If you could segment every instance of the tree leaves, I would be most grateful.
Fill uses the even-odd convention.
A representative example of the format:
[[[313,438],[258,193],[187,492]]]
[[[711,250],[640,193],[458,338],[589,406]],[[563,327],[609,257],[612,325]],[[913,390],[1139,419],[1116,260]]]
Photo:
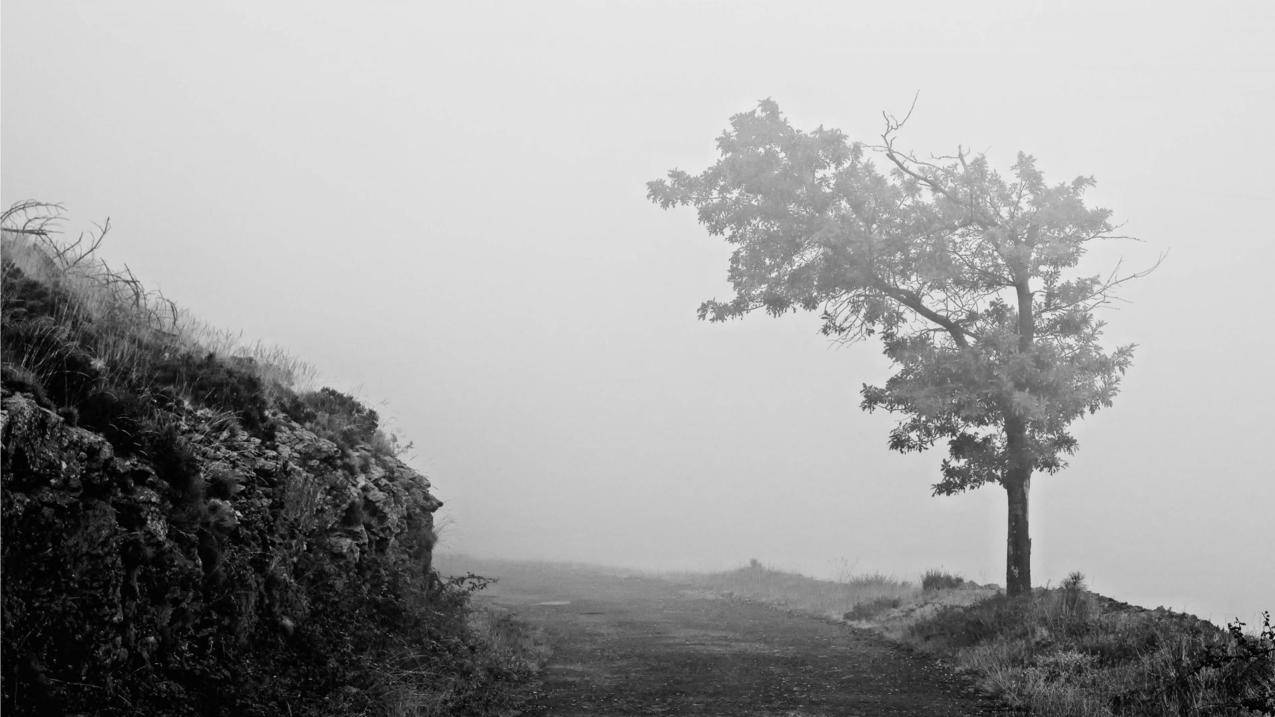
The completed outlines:
[[[1110,405],[1132,357],[1132,345],[1105,351],[1094,311],[1111,299],[1110,290],[1132,277],[1070,276],[1091,240],[1111,236],[1110,212],[1083,203],[1092,177],[1050,186],[1032,156],[1020,153],[1006,178],[996,172],[984,156],[964,153],[924,161],[894,148],[894,121],[875,147],[850,141],[842,132],[821,127],[808,132],[792,128],[773,100],[764,100],[755,110],[735,115],[717,142],[719,160],[697,175],[678,170],[648,184],[648,199],[662,207],[693,206],[706,230],[734,246],[728,276],[736,296],[702,303],[699,318],[722,322],[760,309],[775,317],[797,309],[820,311],[824,334],[851,341],[878,336],[896,371],[883,386],[863,386],[861,408],[887,410],[905,416],[888,437],[892,450],[921,452],[945,440],[949,452],[934,493],[949,494],[1001,480],[1010,463],[1004,431],[1007,420],[1026,427],[1026,448],[1032,469],[1052,472],[1061,469],[1077,444],[1066,428],[1079,417]]]

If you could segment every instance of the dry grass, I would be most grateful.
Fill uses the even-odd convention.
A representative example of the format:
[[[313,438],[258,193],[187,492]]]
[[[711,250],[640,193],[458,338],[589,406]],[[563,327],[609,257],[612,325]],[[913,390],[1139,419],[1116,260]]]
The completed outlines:
[[[112,267],[97,252],[110,228],[109,219],[94,232],[69,240],[59,234],[65,211],[58,205],[23,201],[0,214],[0,251],[7,266],[13,266],[28,277],[66,292],[73,300],[62,304],[52,326],[62,333],[49,339],[84,348],[113,383],[136,387],[152,376],[155,362],[179,353],[212,354],[225,359],[241,359],[240,365],[254,373],[266,386],[282,386],[299,392],[313,386],[315,368],[278,347],[258,342],[245,342],[240,335],[214,328],[189,314],[161,293],[146,288],[127,265]],[[58,355],[52,343],[45,352],[15,357],[19,364],[42,377],[46,372],[39,360]]]
[[[314,366],[300,359],[281,347],[260,341],[246,341],[241,332],[233,332],[213,326],[183,310],[179,310],[174,330],[179,342],[197,353],[211,353],[223,357],[245,359],[247,364],[266,385],[279,385],[298,392],[314,389],[317,372]]]

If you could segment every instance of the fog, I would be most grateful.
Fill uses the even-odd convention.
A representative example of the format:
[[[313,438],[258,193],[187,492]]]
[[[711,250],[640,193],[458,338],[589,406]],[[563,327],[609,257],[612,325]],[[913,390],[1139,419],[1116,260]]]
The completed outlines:
[[[1129,301],[1106,314],[1108,343],[1140,344],[1117,404],[1078,425],[1080,449],[1065,472],[1033,481],[1034,576],[1042,585],[1080,569],[1096,591],[1132,602],[1188,610],[1220,622],[1275,607],[1272,330],[1275,193],[1275,14],[1268,3],[898,3],[894,4],[693,2],[531,3],[202,3],[6,0],[1,23],[3,204],[29,198],[65,203],[74,229],[112,218],[103,252],[208,321],[284,347],[315,364],[324,381],[366,396],[416,448],[412,462],[430,475],[442,500],[442,550],[488,556],[582,561],[658,569],[719,569],[755,559],[822,577],[874,571],[910,578],[936,566],[982,581],[1004,581],[1005,492],[991,487],[951,498],[930,497],[941,454],[901,456],[886,449],[893,416],[860,412],[858,388],[889,375],[877,344],[832,345],[809,314],[712,324],[695,319],[700,300],[728,295],[725,242],[707,235],[691,211],[662,212],[645,200],[645,183],[676,166],[695,172],[710,163],[730,116],[770,96],[799,128],[824,124],[870,142],[882,131],[881,111],[903,112],[920,95],[900,144],[929,155],[971,146],[1005,169],[1020,149],[1035,155],[1050,181],[1095,176],[1091,199],[1142,241],[1103,246],[1092,267],[1145,267],[1167,250],[1161,269],[1121,293]]]

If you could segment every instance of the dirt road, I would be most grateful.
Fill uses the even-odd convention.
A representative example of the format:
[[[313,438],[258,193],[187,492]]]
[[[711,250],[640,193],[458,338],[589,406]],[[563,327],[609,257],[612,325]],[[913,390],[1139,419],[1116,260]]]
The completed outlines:
[[[671,581],[596,570],[510,563],[447,566],[499,578],[480,598],[542,628],[553,650],[532,714],[557,716],[650,715],[775,715],[798,717],[833,715],[911,715],[928,716],[1001,714],[995,705],[970,692],[968,685],[932,661],[890,645],[871,634],[833,622],[752,603],[698,594]]]

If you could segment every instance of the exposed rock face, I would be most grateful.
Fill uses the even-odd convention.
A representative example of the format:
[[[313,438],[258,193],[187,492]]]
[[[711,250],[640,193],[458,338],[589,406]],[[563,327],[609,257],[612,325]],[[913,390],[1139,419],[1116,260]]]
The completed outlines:
[[[175,714],[241,680],[256,679],[308,649],[297,642],[341,592],[384,577],[429,582],[434,512],[442,504],[430,494],[428,480],[393,457],[365,445],[342,449],[279,413],[272,413],[274,440],[257,438],[207,409],[178,411],[172,423],[173,450],[144,456],[120,456],[104,436],[72,425],[25,394],[6,393],[2,400],[3,639],[6,707],[25,713],[123,710],[129,705],[171,705]],[[122,675],[140,676],[137,684],[121,685]],[[204,704],[197,711],[216,714],[223,708]]]

